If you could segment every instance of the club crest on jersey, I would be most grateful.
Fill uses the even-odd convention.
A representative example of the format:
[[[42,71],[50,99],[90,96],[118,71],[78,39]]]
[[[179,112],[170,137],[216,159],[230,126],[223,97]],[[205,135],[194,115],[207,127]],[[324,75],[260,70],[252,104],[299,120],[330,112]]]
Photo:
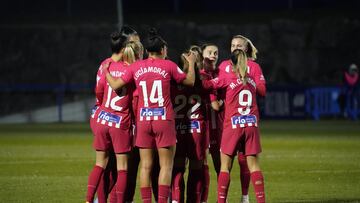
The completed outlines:
[[[101,120],[101,124],[105,125],[107,121],[109,127],[111,127],[114,124],[116,128],[119,128],[120,126],[121,121],[122,117],[105,111],[101,111],[98,116],[98,118],[97,122],[100,122]]]
[[[140,121],[142,121],[144,116],[146,119],[147,120],[158,120],[160,116],[161,118],[161,120],[166,120],[166,112],[164,107],[160,107],[162,108],[141,108],[140,113]]]
[[[249,126],[257,126],[257,119],[255,115],[253,115],[249,114],[251,115],[246,115],[232,116],[231,119],[232,127],[233,129],[237,128],[237,126],[241,127],[241,128]]]

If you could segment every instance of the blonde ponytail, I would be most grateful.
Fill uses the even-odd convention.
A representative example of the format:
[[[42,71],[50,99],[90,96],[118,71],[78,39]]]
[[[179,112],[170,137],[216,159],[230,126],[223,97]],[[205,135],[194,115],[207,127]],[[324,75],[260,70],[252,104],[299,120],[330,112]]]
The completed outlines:
[[[133,63],[137,60],[142,59],[143,53],[143,47],[141,43],[136,41],[132,41],[128,42],[123,50],[122,59],[122,61],[127,63],[129,64]]]
[[[232,53],[231,59],[233,64],[233,71],[238,77],[242,82],[244,84],[246,84],[247,80],[247,58],[246,54],[243,50],[237,49]]]

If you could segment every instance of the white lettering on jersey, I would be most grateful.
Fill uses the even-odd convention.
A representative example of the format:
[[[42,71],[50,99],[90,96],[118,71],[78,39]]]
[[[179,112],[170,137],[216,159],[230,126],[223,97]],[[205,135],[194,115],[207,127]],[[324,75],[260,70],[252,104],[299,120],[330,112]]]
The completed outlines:
[[[134,79],[136,80],[142,75],[146,73],[155,73],[159,74],[164,78],[166,78],[168,74],[166,71],[161,69],[162,68],[154,67],[149,67],[143,68],[141,67],[140,69],[135,72],[135,76]]]

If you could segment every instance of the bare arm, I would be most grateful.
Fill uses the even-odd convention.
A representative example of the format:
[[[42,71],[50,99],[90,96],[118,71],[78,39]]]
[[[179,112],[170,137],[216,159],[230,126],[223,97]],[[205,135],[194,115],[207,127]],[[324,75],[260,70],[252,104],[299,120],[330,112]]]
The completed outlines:
[[[186,55],[184,54],[185,59],[187,60],[189,64],[189,68],[185,79],[184,79],[182,83],[185,85],[190,86],[194,86],[195,80],[195,72],[194,68],[195,64],[195,54],[192,53],[192,52],[188,55]]]

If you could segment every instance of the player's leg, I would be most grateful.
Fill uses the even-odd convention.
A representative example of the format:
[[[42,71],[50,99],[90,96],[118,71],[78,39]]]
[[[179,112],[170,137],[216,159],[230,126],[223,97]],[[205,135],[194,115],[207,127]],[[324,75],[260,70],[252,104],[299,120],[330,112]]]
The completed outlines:
[[[223,153],[221,153],[221,164],[220,173],[218,179],[218,203],[226,203],[228,190],[230,183],[230,172],[232,167],[233,157]]]
[[[97,193],[98,203],[106,203],[108,197],[110,192],[110,203],[115,203],[116,201],[116,193],[115,189],[113,189],[116,182],[117,177],[116,160],[115,154],[112,149],[109,152],[109,158],[108,163],[100,180],[96,193]]]
[[[109,128],[100,124],[94,123],[91,127],[92,130],[94,135],[94,139],[93,146],[96,151],[96,158],[95,165],[91,172],[89,176],[87,190],[86,201],[92,203],[94,199],[95,193],[96,191],[102,176],[105,168],[106,168],[108,161],[109,154],[108,152],[111,148],[111,140],[109,136],[108,137],[108,132]]]
[[[128,203],[132,203],[133,201],[134,196],[136,187],[137,176],[138,172],[138,168],[140,161],[139,148],[135,147],[134,147],[130,153],[129,155],[128,164],[128,178],[125,196],[125,202]]]
[[[191,159],[189,161],[189,173],[187,183],[187,203],[200,203],[201,197],[202,176],[202,170],[204,165],[203,160]]]
[[[264,203],[265,201],[264,182],[264,178],[259,165],[257,155],[250,155],[248,156],[247,157],[247,161],[249,168],[251,176],[251,181],[253,185],[256,197],[258,203]]]
[[[207,129],[204,129],[205,133],[205,146],[204,144],[205,151],[205,155],[203,160],[202,175],[202,182],[201,201],[202,203],[206,203],[208,200],[208,196],[210,181],[210,176],[208,162],[209,152],[210,142],[211,144],[210,138],[210,134],[209,123],[207,122],[205,122],[205,128]],[[219,167],[220,169],[220,164]]]
[[[117,175],[118,177],[116,165],[116,160],[115,161],[114,166],[110,168],[112,169],[110,174],[111,174],[109,178],[109,186],[110,186],[109,188],[110,194],[108,194],[109,198],[109,202],[112,203],[116,203],[117,201],[116,193],[116,189],[115,185],[117,181]],[[116,158],[115,154],[114,152],[114,156],[115,158],[113,159],[116,159]]]
[[[116,154],[117,164],[117,176],[116,191],[117,203],[124,203],[125,201],[125,194],[127,183],[127,178],[128,164],[127,166],[128,160],[128,154],[126,153],[122,153],[124,154]]]
[[[192,129],[191,136],[188,136],[187,147],[188,145],[189,169],[189,174],[187,184],[188,182],[187,193],[187,203],[200,203],[201,198],[201,194],[203,179],[202,174],[203,176],[204,161],[208,144],[208,140],[206,136],[206,123],[203,121],[194,121],[199,123],[199,129]]]
[[[159,158],[158,153],[155,149],[155,151],[153,159],[153,167],[151,173],[151,178],[152,192],[156,203],[158,200],[158,180],[160,171]]]
[[[181,132],[177,132],[177,139],[175,156],[174,161],[174,166],[172,174],[172,180],[171,195],[172,203],[184,203],[184,191],[185,187],[184,176],[186,164],[186,134]]]
[[[240,178],[242,193],[242,198],[241,203],[247,203],[249,202],[249,198],[248,194],[250,179],[250,172],[248,168],[247,163],[246,157],[243,152],[239,152],[237,157],[240,168]]]
[[[202,184],[201,201],[202,203],[206,203],[208,201],[208,197],[210,181],[210,177],[209,168],[208,164],[207,159],[209,152],[208,148],[206,151],[206,156],[204,160],[204,163],[202,171]]]
[[[152,130],[154,134],[156,145],[158,152],[159,157],[160,171],[158,179],[158,203],[167,203],[170,193],[170,189],[174,159],[176,147],[176,140],[175,121],[161,120],[151,122]]]
[[[116,187],[116,198],[118,203],[124,203],[125,201],[125,192],[127,184],[128,159],[128,155],[132,148],[132,140],[131,131],[130,127],[126,129],[118,128],[111,128],[110,130],[110,134],[112,139],[112,143],[116,157],[117,178]]]
[[[186,162],[186,158],[183,156],[179,156],[175,155],[174,162],[174,168],[172,174],[172,187],[171,191],[172,197],[172,203],[184,203],[184,198],[183,200],[184,194],[184,190],[185,186],[184,179],[184,175]],[[178,153],[178,149],[177,147],[176,153]]]
[[[258,157],[258,155],[261,151],[260,140],[259,132],[257,127],[247,127],[246,130],[246,149],[245,149],[248,167],[250,172],[251,181],[253,185],[255,193],[256,198],[258,203],[265,203],[264,177],[260,168]]]
[[[218,176],[219,176],[221,164],[220,153],[220,143],[214,140],[210,140],[210,145],[209,152],[210,152],[213,163],[214,168],[218,178]]]
[[[222,134],[221,145],[221,164],[220,173],[218,179],[218,203],[225,203],[227,200],[227,196],[228,190],[230,183],[230,173],[232,166],[233,162],[233,158],[237,151],[238,150],[241,136],[243,134],[242,129],[228,129]]]
[[[140,155],[140,182],[141,196],[143,203],[151,203],[152,192],[151,189],[151,172],[153,165],[153,159],[154,149],[141,148],[139,149]]]
[[[89,176],[87,190],[86,201],[90,203],[92,203],[94,198],[94,196],[103,173],[108,161],[108,153],[105,151],[96,151],[96,163],[94,167]]]
[[[160,167],[159,179],[158,183],[159,187],[158,192],[158,203],[167,203],[169,197],[171,181],[173,166],[176,147],[175,145],[171,145],[173,146],[158,148],[159,159]]]

